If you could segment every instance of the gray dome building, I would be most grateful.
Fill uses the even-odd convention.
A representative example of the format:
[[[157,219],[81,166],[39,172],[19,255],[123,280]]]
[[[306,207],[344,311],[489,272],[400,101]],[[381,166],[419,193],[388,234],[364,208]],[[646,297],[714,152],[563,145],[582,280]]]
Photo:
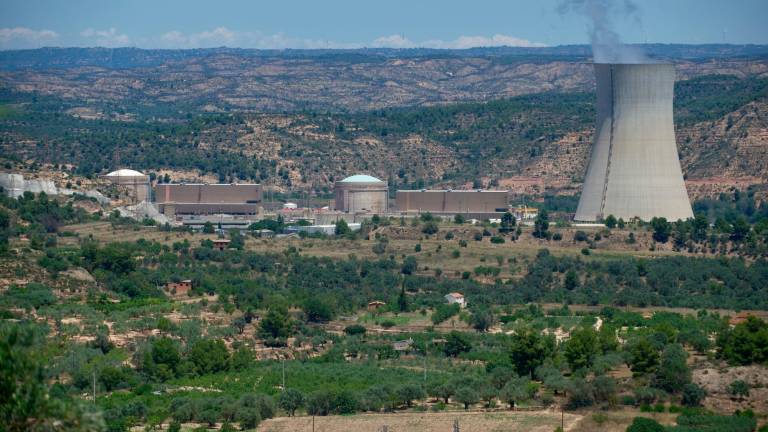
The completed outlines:
[[[366,212],[380,214],[387,212],[388,194],[388,188],[387,183],[377,178],[368,175],[358,174],[346,178],[335,183],[334,187],[335,201],[335,209],[342,212],[353,213]]]

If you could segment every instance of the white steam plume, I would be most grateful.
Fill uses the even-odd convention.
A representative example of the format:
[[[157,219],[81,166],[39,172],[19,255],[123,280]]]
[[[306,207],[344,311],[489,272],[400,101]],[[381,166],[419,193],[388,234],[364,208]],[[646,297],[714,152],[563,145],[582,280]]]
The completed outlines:
[[[589,31],[593,54],[594,63],[648,63],[652,62],[640,48],[623,44],[613,26],[612,15],[618,13],[632,18],[640,25],[639,18],[637,14],[637,6],[630,0],[563,0],[558,7],[558,13],[565,14],[571,12],[582,14],[590,20],[590,27]]]

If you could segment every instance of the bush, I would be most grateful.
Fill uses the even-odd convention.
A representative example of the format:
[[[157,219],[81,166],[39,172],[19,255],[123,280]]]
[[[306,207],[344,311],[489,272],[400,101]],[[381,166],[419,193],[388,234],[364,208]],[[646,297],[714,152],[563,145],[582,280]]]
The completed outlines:
[[[431,319],[432,323],[436,325],[441,323],[460,312],[460,306],[455,303],[450,305],[446,304],[442,304],[438,306],[432,314]]]
[[[595,401],[594,391],[591,384],[582,379],[578,378],[573,380],[570,390],[570,393],[567,404],[567,409],[575,409],[592,406]]]
[[[635,417],[632,423],[626,430],[626,432],[664,432],[666,431],[665,427],[660,424],[655,420],[643,417]]]
[[[682,393],[682,402],[684,406],[693,407],[700,406],[702,401],[706,398],[706,392],[703,388],[696,384],[692,383],[689,383],[684,386]]]
[[[348,335],[352,336],[357,335],[364,335],[366,332],[366,328],[363,326],[358,324],[354,324],[349,326],[345,327],[344,332]]]
[[[494,244],[501,244],[505,243],[505,239],[503,237],[497,236],[493,236],[492,238],[491,236],[490,242]]]

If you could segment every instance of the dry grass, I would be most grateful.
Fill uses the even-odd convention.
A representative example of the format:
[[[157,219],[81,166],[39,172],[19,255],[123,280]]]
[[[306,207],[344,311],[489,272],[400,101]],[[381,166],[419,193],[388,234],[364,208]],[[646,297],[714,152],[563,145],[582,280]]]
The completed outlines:
[[[524,412],[458,412],[424,413],[366,414],[346,416],[315,417],[314,432],[340,432],[344,431],[365,432],[379,432],[383,430],[402,432],[448,432],[453,430],[454,421],[458,419],[461,431],[477,432],[550,432],[560,425],[561,419],[560,413],[552,411]],[[313,431],[312,417],[300,417],[271,419],[261,424],[257,430],[261,432],[289,432]],[[563,418],[566,432],[573,429],[582,417],[576,414],[566,413]]]
[[[592,432],[596,431],[607,432],[624,432],[631,423],[635,417],[647,417],[652,418],[662,424],[667,425],[674,425],[678,414],[662,413],[642,413],[636,410],[624,409],[608,411],[585,412],[580,420],[571,431],[574,432]]]

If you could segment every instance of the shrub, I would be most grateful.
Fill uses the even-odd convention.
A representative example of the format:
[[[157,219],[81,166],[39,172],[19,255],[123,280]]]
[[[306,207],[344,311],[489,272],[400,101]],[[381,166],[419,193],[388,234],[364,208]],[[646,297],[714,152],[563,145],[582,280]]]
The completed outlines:
[[[490,242],[494,244],[501,244],[505,243],[505,241],[503,237],[497,236],[493,236],[492,238],[491,236]]]
[[[693,407],[700,406],[702,401],[706,398],[706,392],[703,388],[696,384],[692,383],[688,383],[683,387],[682,396],[682,402],[684,406]]]
[[[390,328],[395,326],[396,324],[394,321],[390,320],[385,320],[381,322],[380,325],[385,328]]]
[[[454,303],[449,305],[447,304],[442,304],[437,307],[433,313],[431,317],[432,323],[436,325],[441,323],[460,312],[460,306]]]
[[[366,333],[366,329],[364,326],[357,324],[352,324],[354,325],[347,326],[344,330],[346,334],[351,336],[358,335],[363,335]]]
[[[567,404],[567,408],[571,409],[575,409],[592,406],[595,401],[594,391],[591,384],[582,379],[578,378],[573,381],[571,386],[570,393]]]
[[[660,424],[655,420],[643,417],[635,417],[631,425],[627,428],[626,432],[664,432],[666,431],[665,427]]]

